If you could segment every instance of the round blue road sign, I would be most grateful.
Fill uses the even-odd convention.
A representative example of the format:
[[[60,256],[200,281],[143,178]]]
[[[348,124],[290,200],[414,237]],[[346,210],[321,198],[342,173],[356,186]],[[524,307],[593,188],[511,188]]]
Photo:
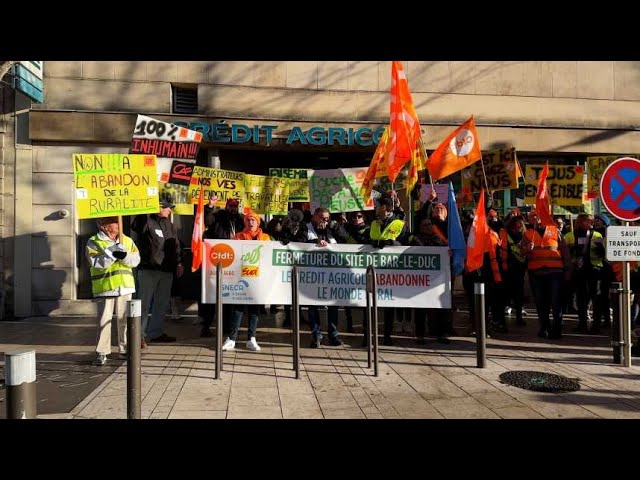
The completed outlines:
[[[617,218],[624,221],[635,221],[640,219],[640,160],[628,157],[624,157],[614,161],[607,167],[602,176],[600,186],[601,200],[609,212]]]

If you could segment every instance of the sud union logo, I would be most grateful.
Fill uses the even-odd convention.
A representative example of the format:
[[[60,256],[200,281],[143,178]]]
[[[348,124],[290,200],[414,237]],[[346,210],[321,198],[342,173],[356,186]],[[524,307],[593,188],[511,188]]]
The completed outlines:
[[[241,259],[242,265],[241,276],[246,277],[258,277],[260,274],[260,267],[261,249],[265,246],[261,245],[256,246],[243,246]]]

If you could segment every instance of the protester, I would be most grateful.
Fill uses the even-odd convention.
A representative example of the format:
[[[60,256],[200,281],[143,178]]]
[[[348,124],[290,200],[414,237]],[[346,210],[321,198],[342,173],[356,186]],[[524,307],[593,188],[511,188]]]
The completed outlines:
[[[140,264],[140,257],[138,249],[132,239],[120,232],[117,217],[106,217],[98,219],[97,223],[99,232],[88,240],[85,250],[90,266],[90,271],[92,282],[92,293],[98,300],[98,321],[96,355],[95,364],[100,366],[105,364],[111,351],[111,324],[114,312],[116,316],[119,352],[122,356],[127,352],[126,332],[126,302],[130,301],[135,289],[135,283],[132,269]]]

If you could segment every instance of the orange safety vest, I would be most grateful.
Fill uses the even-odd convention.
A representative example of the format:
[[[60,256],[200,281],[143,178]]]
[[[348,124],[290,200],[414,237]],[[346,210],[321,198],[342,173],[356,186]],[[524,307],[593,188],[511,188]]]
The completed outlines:
[[[617,282],[622,282],[622,272],[623,272],[622,268],[623,262],[619,262],[615,261],[616,262],[610,262],[615,278],[616,283]],[[631,261],[630,264],[630,270],[632,271],[636,270],[638,266],[638,262],[636,261]]]
[[[563,270],[564,264],[559,247],[558,229],[554,226],[547,226],[542,238],[536,229],[530,229],[526,231],[524,235],[526,239],[533,243],[534,247],[528,254],[528,270],[533,271],[546,267],[552,269]]]
[[[490,259],[490,263],[495,283],[502,282],[499,265],[497,257],[497,251],[501,246],[500,239],[498,235],[495,231],[490,229],[489,255]]]

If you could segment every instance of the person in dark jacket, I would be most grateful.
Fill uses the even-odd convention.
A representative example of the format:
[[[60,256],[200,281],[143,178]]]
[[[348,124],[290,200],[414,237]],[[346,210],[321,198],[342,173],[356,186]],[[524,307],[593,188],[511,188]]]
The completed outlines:
[[[204,221],[205,231],[203,237],[206,239],[232,239],[244,229],[244,216],[239,213],[239,201],[234,198],[227,199],[224,210],[214,207],[218,197],[214,194],[209,199],[208,205],[204,206]],[[210,329],[215,313],[215,304],[206,304],[198,301],[198,313],[202,320],[202,326],[200,336],[205,338],[212,336]],[[233,313],[232,305],[223,303],[223,334],[228,335],[230,330],[231,320]],[[199,273],[202,275],[202,268]]]
[[[345,230],[347,234],[347,243],[352,244],[368,244],[370,239],[369,230],[370,232],[370,226],[365,222],[364,213],[360,211],[349,212],[347,216],[349,220],[345,226]],[[354,332],[353,326],[352,309],[354,307],[345,306],[344,308],[346,319],[346,331],[350,333]]]
[[[329,212],[326,208],[318,207],[315,211],[311,221],[307,225],[307,243],[315,243],[320,247],[325,247],[330,244],[341,243],[346,243],[347,239],[347,235],[342,226],[337,221],[331,221]],[[328,306],[327,315],[329,344],[335,346],[343,345],[343,341],[340,338],[337,327],[338,313],[338,306]],[[310,306],[308,310],[310,328],[311,326],[312,336],[311,348],[317,348],[321,346],[321,341],[323,337],[320,329],[319,312],[317,306]]]
[[[163,331],[164,317],[169,308],[174,273],[179,279],[184,272],[182,261],[182,253],[176,229],[170,219],[171,209],[175,207],[172,203],[165,199],[160,199],[160,209],[159,214],[139,215],[133,220],[132,229],[137,235],[136,243],[139,249],[141,259],[138,269],[138,281],[141,300],[142,332],[143,341],[160,342],[175,342],[176,338],[168,335]],[[147,318],[151,310],[151,321]]]
[[[291,242],[306,242],[308,238],[308,231],[305,223],[304,222],[304,215],[302,211],[298,209],[293,209],[289,211],[287,216],[282,223],[282,227],[278,239],[284,246]],[[291,305],[285,305],[284,308],[285,319],[283,323],[283,328],[291,328],[292,324],[291,319]],[[301,313],[300,317],[301,323],[304,323],[305,321]]]

